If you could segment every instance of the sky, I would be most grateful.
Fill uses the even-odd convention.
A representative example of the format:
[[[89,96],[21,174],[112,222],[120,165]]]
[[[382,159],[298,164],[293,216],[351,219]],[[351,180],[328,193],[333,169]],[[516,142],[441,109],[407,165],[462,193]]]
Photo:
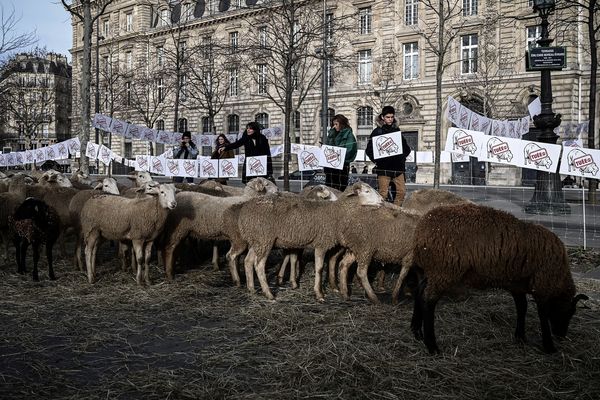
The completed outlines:
[[[38,39],[37,47],[45,47],[49,51],[65,55],[71,60],[69,50],[72,46],[72,35],[70,14],[63,8],[60,0],[0,0],[0,3],[4,10],[5,17],[14,8],[16,17],[20,19],[17,29],[17,34],[35,31]]]

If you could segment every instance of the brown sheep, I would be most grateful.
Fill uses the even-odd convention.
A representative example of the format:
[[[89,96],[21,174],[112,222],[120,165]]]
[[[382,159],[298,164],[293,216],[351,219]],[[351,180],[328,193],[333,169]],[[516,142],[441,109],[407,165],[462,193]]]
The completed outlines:
[[[525,341],[525,318],[527,306],[526,294],[531,294],[536,302],[541,325],[543,347],[546,352],[556,352],[551,335],[565,337],[578,300],[588,298],[584,295],[575,295],[575,287],[570,270],[565,247],[558,237],[543,226],[523,221],[503,211],[472,204],[438,207],[428,212],[420,221],[415,232],[413,262],[414,269],[422,276],[416,294],[411,327],[416,339],[423,339],[430,353],[439,353],[434,330],[434,313],[437,302],[446,291],[458,285],[481,289],[490,288],[501,288],[511,292],[516,305],[517,319],[515,338],[521,341]]]

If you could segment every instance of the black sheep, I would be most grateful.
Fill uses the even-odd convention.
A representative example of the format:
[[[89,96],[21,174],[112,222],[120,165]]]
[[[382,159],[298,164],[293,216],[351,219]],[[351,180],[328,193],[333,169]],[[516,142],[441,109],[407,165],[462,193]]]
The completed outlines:
[[[13,240],[16,248],[16,255],[18,268],[18,272],[22,274],[26,272],[25,262],[26,258],[27,247],[31,244],[33,248],[33,281],[39,281],[38,271],[39,249],[40,245],[45,243],[47,260],[49,271],[49,278],[52,280],[56,279],[52,264],[52,248],[60,232],[60,220],[56,211],[41,200],[33,198],[27,198],[17,209],[9,221],[11,227]]]

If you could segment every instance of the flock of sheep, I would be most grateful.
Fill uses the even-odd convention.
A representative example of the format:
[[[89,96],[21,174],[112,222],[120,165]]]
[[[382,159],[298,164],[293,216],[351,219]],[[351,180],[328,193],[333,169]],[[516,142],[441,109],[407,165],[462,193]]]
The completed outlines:
[[[525,340],[526,295],[531,293],[537,305],[545,352],[555,352],[552,335],[565,336],[578,301],[587,297],[576,293],[564,246],[558,237],[544,227],[519,220],[508,213],[479,205],[446,191],[431,189],[414,191],[401,208],[387,203],[369,185],[358,182],[342,193],[325,186],[308,187],[298,194],[279,191],[276,185],[263,178],[252,179],[244,188],[223,186],[211,180],[198,184],[159,184],[147,172],[132,173],[133,187],[123,187],[111,178],[105,178],[93,187],[86,176],[77,172],[70,179],[53,170],[33,176],[20,173],[0,177],[0,234],[5,244],[5,259],[8,263],[10,240],[16,244],[18,272],[25,273],[25,253],[29,244],[34,248],[34,280],[38,279],[39,246],[45,242],[50,278],[54,279],[52,264],[52,246],[58,239],[64,252],[64,233],[73,229],[77,239],[74,263],[80,270],[84,269],[81,250],[83,244],[88,281],[94,283],[97,247],[102,239],[119,242],[123,268],[135,267],[137,284],[150,284],[148,264],[153,246],[158,250],[167,281],[174,278],[175,250],[187,238],[230,241],[230,248],[226,256],[232,280],[236,286],[241,286],[237,261],[245,252],[244,267],[247,288],[254,293],[255,272],[265,297],[275,299],[266,280],[267,257],[275,247],[287,254],[279,274],[280,283],[288,263],[292,288],[297,288],[298,261],[304,249],[314,249],[314,291],[317,301],[324,302],[322,271],[327,261],[329,288],[348,298],[348,272],[351,265],[357,262],[357,276],[371,303],[379,302],[366,274],[373,262],[400,265],[400,272],[393,288],[392,298],[396,302],[407,273],[414,272],[418,283],[413,289],[414,306],[411,328],[416,338],[423,340],[431,353],[439,352],[434,331],[434,313],[437,302],[448,290],[458,285],[480,288],[504,288],[513,295],[517,311],[516,340]],[[214,247],[213,264],[218,269],[218,253]]]

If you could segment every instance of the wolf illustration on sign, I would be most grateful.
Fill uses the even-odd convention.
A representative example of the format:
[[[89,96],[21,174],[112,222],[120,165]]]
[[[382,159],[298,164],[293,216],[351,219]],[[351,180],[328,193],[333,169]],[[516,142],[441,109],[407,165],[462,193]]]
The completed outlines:
[[[153,169],[157,172],[155,173],[163,174],[164,172],[163,165],[160,159],[158,158],[153,158]]]
[[[319,163],[317,158],[313,153],[305,151],[300,152],[300,158],[304,166],[304,168],[314,168],[314,169],[318,168]]]
[[[571,150],[567,156],[569,169],[569,173],[573,170],[579,170],[580,173],[585,174],[589,174],[596,175],[599,169],[594,161],[593,157],[589,154],[584,152],[582,149],[577,148],[572,150]]]
[[[466,132],[462,130],[458,130],[454,132],[453,139],[453,150],[459,149],[466,153],[471,153],[473,156],[477,150],[477,147],[473,141],[473,137]]]
[[[205,176],[216,176],[217,172],[214,167],[212,163],[207,160],[204,160],[201,165],[202,171],[202,175]]]
[[[399,148],[395,141],[388,137],[378,137],[375,141],[375,145],[377,146],[380,156],[384,155],[384,154],[388,155],[397,154]]]
[[[221,175],[228,176],[232,176],[236,175],[236,171],[235,167],[231,161],[225,159],[220,162],[221,170]]]
[[[550,158],[546,149],[542,147],[535,143],[528,143],[524,148],[524,155],[525,165],[533,164],[537,167],[544,167],[549,170],[553,162]]]
[[[507,142],[504,142],[495,137],[491,137],[487,144],[488,154],[488,158],[496,158],[498,162],[503,160],[509,162],[513,159],[513,155]]]
[[[335,167],[339,166],[341,162],[341,150],[335,150],[329,147],[325,147],[324,151],[325,161],[334,167]]]
[[[253,174],[260,175],[264,174],[264,167],[260,160],[260,159],[255,158],[253,157],[249,157],[248,160],[249,169]]]
[[[179,165],[177,160],[176,160],[171,159],[167,161],[167,167],[169,171],[172,175],[178,175],[179,173]]]

